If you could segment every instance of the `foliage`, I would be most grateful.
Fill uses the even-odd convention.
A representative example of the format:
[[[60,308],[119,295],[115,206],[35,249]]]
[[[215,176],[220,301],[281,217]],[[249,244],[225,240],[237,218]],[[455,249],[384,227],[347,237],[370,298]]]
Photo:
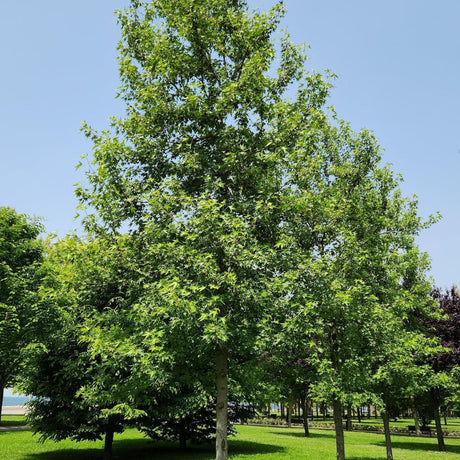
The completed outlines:
[[[198,411],[180,416],[173,414],[167,418],[163,418],[155,417],[142,419],[141,423],[142,429],[147,435],[153,439],[158,439],[174,441],[181,441],[185,448],[185,442],[188,441],[193,444],[198,444],[215,441],[215,401],[211,401],[208,405],[199,408]],[[254,410],[251,406],[241,405],[234,402],[230,397],[228,416],[228,434],[235,436],[236,434],[235,423],[246,423],[248,419],[254,415]]]
[[[92,440],[99,439],[108,432],[122,432],[125,426],[145,413],[132,402],[140,399],[139,394],[146,388],[156,388],[159,379],[154,360],[148,368],[145,364],[155,339],[141,338],[130,334],[130,310],[126,309],[136,297],[136,287],[126,281],[134,282],[135,277],[121,278],[120,273],[126,274],[129,269],[128,260],[129,246],[122,237],[118,242],[116,252],[97,240],[84,242],[75,237],[70,236],[50,246],[46,265],[51,275],[45,285],[46,296],[59,308],[57,317],[59,334],[52,334],[43,339],[42,345],[31,351],[20,387],[21,391],[36,396],[28,404],[29,409],[28,418],[43,440],[49,438],[57,441],[69,437],[76,440]],[[102,329],[105,336],[103,346],[101,339]]]
[[[52,308],[41,295],[40,286],[42,281],[47,275],[42,266],[45,249],[43,241],[38,238],[44,228],[38,219],[33,219],[26,215],[17,213],[14,209],[7,207],[0,207],[0,363],[0,390],[3,396],[3,387],[15,384],[17,379],[20,374],[24,360],[29,348],[47,332],[54,322],[54,314]]]

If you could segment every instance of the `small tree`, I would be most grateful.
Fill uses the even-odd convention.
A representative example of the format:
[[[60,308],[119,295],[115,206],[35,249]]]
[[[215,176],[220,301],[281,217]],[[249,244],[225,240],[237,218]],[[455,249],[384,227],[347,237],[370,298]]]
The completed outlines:
[[[40,296],[39,292],[44,272],[41,265],[44,257],[44,243],[37,238],[44,229],[40,222],[23,214],[18,214],[14,209],[6,207],[0,207],[0,363],[0,408],[3,400],[3,391],[5,387],[14,385],[21,371],[24,358],[30,345],[40,339],[46,332],[53,321],[53,316],[47,305]]]
[[[132,251],[126,238],[118,238],[115,252],[106,240],[84,242],[75,237],[68,237],[50,246],[46,265],[49,275],[44,284],[44,296],[56,306],[56,324],[59,332],[43,338],[41,345],[31,350],[19,385],[22,391],[35,397],[28,403],[29,410],[28,419],[43,440],[50,439],[57,441],[67,438],[78,440],[93,440],[105,438],[105,459],[111,459],[114,433],[122,432],[127,425],[134,425],[138,419],[146,414],[142,409],[142,404],[147,405],[147,396],[158,396],[155,392],[164,380],[164,373],[160,377],[161,347],[156,346],[157,338],[151,335],[142,337],[132,334],[131,306],[138,297],[136,282],[137,278],[133,272],[125,278],[132,268],[129,257]]]
[[[460,383],[458,379],[458,369],[460,365],[460,298],[457,289],[454,285],[451,289],[444,292],[440,289],[434,289],[432,293],[433,300],[438,303],[439,311],[444,317],[439,318],[430,318],[423,321],[424,325],[430,328],[428,333],[434,336],[440,340],[444,350],[438,353],[429,360],[434,373],[429,391],[429,396],[431,400],[433,417],[435,421],[438,441],[438,447],[440,451],[445,450],[445,446],[441,422],[441,406],[444,400],[448,399],[450,395],[458,394]]]

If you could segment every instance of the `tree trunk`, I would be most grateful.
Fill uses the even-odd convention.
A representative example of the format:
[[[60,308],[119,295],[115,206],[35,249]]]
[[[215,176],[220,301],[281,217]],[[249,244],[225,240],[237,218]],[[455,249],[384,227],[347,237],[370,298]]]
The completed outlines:
[[[301,397],[301,401],[303,420],[303,424],[305,437],[309,437],[310,436],[308,422],[308,406],[307,402],[306,397]]]
[[[444,423],[444,425],[447,425],[447,413],[445,410],[443,413]]]
[[[436,390],[432,390],[431,394],[434,412],[434,416],[435,420],[436,430],[438,445],[438,451],[445,451],[445,446],[444,439],[441,422],[441,420],[439,398],[438,392]]]
[[[344,433],[342,421],[342,410],[341,403],[338,399],[334,398],[333,401],[333,412],[335,429],[336,439],[336,444],[337,460],[345,460],[345,454]]]
[[[349,405],[347,406],[346,425],[346,430],[348,431],[352,431],[352,409],[351,405]]]
[[[367,418],[370,419],[371,415],[371,407],[369,404],[367,407],[368,411],[367,409]]]
[[[416,431],[416,435],[419,436],[421,435],[420,427],[420,423],[417,409],[415,405],[415,403],[412,397],[412,409],[414,421],[415,431]]]
[[[288,428],[291,428],[291,421],[292,409],[292,405],[290,401],[289,402],[287,406],[287,420]]]
[[[228,388],[228,377],[227,373],[228,361],[228,349],[218,349],[216,359],[217,381],[217,392],[216,415],[216,460],[227,460],[228,455],[227,438],[227,410]]]
[[[391,440],[390,427],[389,420],[389,416],[388,412],[385,410],[380,412],[382,413],[381,414],[383,421],[385,437],[385,441],[387,456],[387,460],[393,460],[392,447]]]
[[[3,384],[1,382],[0,384],[0,418],[0,426],[1,424],[2,416],[1,414],[3,406],[4,388]]]
[[[284,419],[285,415],[285,407],[284,403],[281,403],[280,414],[281,418]]]
[[[106,432],[105,436],[104,449],[104,454],[103,456],[104,460],[112,460],[113,457],[112,452],[114,433],[113,429],[107,429]]]
[[[361,408],[359,407],[358,406],[357,411],[358,423],[361,423]]]
[[[181,450],[185,450],[186,448],[186,438],[187,440],[186,433],[186,425],[185,420],[183,417],[180,421],[179,432],[179,445]]]

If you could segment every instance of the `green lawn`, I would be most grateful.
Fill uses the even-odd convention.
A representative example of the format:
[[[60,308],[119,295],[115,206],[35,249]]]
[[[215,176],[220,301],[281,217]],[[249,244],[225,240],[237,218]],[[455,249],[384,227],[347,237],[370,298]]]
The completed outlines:
[[[265,427],[238,426],[238,437],[230,439],[230,458],[234,460],[250,459],[259,460],[283,460],[290,459],[327,460],[335,458],[335,441],[333,432],[326,430],[313,430],[311,438],[305,438],[300,428],[293,429]],[[1,431],[0,436],[0,459],[5,460],[95,460],[101,458],[102,443],[64,441],[59,443],[49,442],[38,444],[30,431]],[[213,446],[201,446],[188,449],[187,453],[181,452],[174,444],[154,442],[144,438],[136,430],[129,430],[122,435],[116,435],[114,445],[114,457],[118,460],[181,460],[210,460],[214,458]],[[446,439],[447,452],[441,453],[437,452],[436,438],[421,438],[393,435],[394,455],[397,460],[454,459],[460,458],[460,439]],[[345,434],[347,459],[358,460],[385,459],[384,439],[382,434],[352,432]]]

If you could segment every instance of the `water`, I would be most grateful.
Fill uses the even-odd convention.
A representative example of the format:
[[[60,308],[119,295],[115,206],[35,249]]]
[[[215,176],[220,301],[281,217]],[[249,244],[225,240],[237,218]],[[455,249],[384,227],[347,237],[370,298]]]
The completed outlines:
[[[4,396],[3,401],[3,406],[23,406],[28,399],[27,397],[23,396]]]

